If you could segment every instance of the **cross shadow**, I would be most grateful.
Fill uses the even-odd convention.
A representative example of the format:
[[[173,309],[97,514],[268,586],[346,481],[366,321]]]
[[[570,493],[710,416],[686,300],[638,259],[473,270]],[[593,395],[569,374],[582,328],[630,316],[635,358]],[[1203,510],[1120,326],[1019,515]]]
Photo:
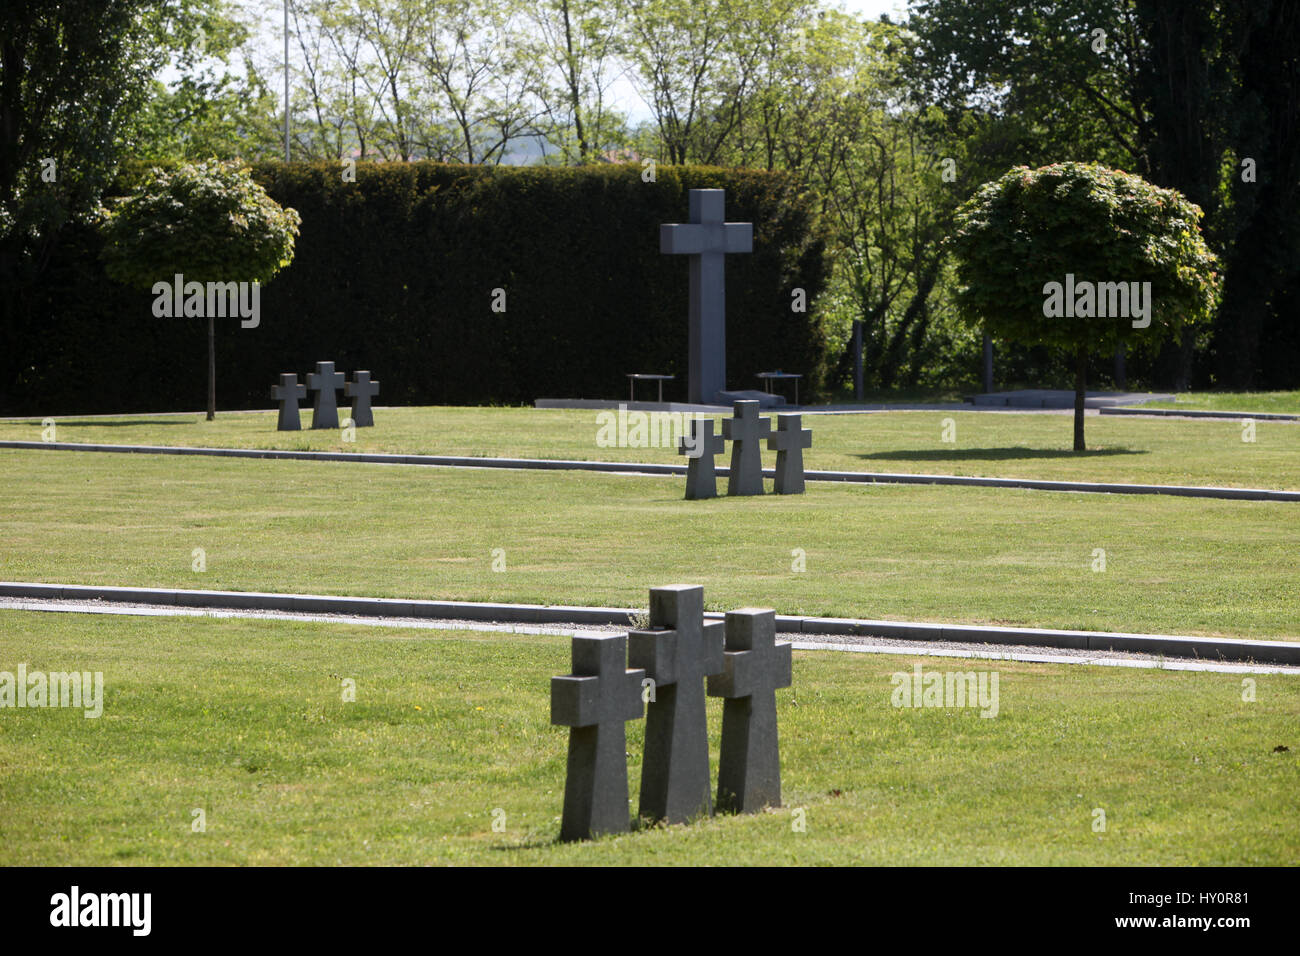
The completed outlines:
[[[550,839],[533,839],[521,843],[501,844],[493,844],[490,848],[495,851],[518,851],[537,850],[564,845],[562,841],[557,837]]]
[[[854,457],[864,460],[898,461],[995,461],[1070,458],[1108,457],[1122,455],[1148,454],[1146,449],[1114,448],[1090,449],[1083,452],[1077,452],[1067,449],[1040,449],[1005,447],[1001,448],[951,449],[903,449],[859,454]]]
[[[520,851],[535,850],[569,845],[573,843],[582,843],[591,841],[568,841],[562,840],[558,833],[550,839],[539,836],[528,836],[521,842],[501,844],[492,844],[490,848],[496,851]],[[645,830],[658,828],[662,825],[638,818],[630,821],[630,828],[626,834],[610,834],[610,836],[619,835],[631,835]]]

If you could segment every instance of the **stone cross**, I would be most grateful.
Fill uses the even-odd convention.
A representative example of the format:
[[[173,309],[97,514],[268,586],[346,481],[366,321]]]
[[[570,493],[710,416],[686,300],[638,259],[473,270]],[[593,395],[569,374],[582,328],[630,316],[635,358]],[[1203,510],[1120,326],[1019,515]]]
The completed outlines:
[[[353,381],[346,384],[344,388],[345,396],[354,399],[351,416],[355,427],[369,427],[374,425],[374,421],[371,406],[371,398],[379,393],[380,383],[371,381],[371,373],[367,371],[355,371]]]
[[[298,401],[306,396],[306,387],[298,383],[296,373],[282,373],[280,377],[280,384],[273,387],[271,396],[280,403],[277,430],[284,431],[301,430]]]
[[[685,498],[689,500],[705,499],[717,496],[715,456],[725,451],[725,439],[713,434],[714,423],[712,419],[692,418],[690,422],[691,438],[689,444],[686,438],[680,438],[678,452],[688,456],[687,475]]]
[[[774,689],[792,685],[791,644],[775,644],[775,611],[768,609],[742,609],[725,614],[724,672],[708,678],[707,695],[724,698],[717,804],[720,810],[755,812],[765,806],[781,805],[780,764]]]
[[[677,823],[712,814],[711,789],[704,677],[723,671],[723,622],[703,622],[703,587],[689,585],[677,585],[650,589],[650,630],[629,632],[629,665],[642,669],[653,682],[653,696],[648,707],[638,816],[654,821]]]
[[[314,392],[312,429],[339,428],[336,399],[336,390],[344,387],[344,373],[334,372],[334,362],[317,362],[316,371],[307,375],[307,388]]]
[[[777,416],[778,422],[776,431],[767,441],[768,450],[777,450],[774,487],[777,494],[798,494],[805,492],[803,453],[803,448],[810,448],[812,441],[811,430],[801,429],[801,415],[797,413],[782,413]]]
[[[752,223],[725,223],[725,189],[690,189],[689,194],[690,222],[685,224],[663,224],[660,228],[661,253],[690,255],[688,401],[695,403],[711,403],[726,386],[725,319],[725,255],[729,253],[747,253],[752,251]]]
[[[722,420],[722,435],[733,442],[727,495],[764,495],[760,441],[771,435],[771,421],[759,416],[759,402],[754,400],[741,400],[734,403],[733,418]]]
[[[573,637],[572,644],[572,675],[551,678],[551,724],[570,727],[561,837],[565,841],[587,839],[597,834],[629,831],[629,808],[625,722],[643,716],[641,690],[645,671],[626,668],[627,634]]]

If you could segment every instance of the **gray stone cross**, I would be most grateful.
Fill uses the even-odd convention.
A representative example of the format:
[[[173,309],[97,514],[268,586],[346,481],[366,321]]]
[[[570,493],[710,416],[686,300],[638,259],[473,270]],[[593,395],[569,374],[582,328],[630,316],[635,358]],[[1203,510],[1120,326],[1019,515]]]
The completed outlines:
[[[724,698],[717,804],[719,809],[737,812],[755,812],[765,806],[781,805],[780,762],[774,690],[792,685],[792,660],[790,643],[775,644],[775,611],[768,609],[742,609],[725,614],[724,672],[708,678],[707,695]]]
[[[351,419],[356,427],[369,427],[375,425],[371,405],[371,398],[378,394],[380,386],[378,382],[371,381],[371,373],[367,371],[355,371],[353,381],[346,384],[344,388],[345,396],[353,399]]]
[[[742,400],[734,402],[733,418],[722,420],[722,435],[733,442],[727,495],[764,495],[761,455],[761,440],[771,435],[771,421],[759,416],[759,402],[754,400]]]
[[[648,707],[638,816],[654,821],[683,822],[712,813],[711,791],[704,677],[723,671],[723,622],[703,622],[703,587],[689,585],[676,585],[650,589],[650,630],[629,632],[629,663],[652,679],[654,693]]]
[[[812,439],[811,430],[801,429],[801,415],[797,413],[778,414],[777,431],[766,440],[768,449],[777,451],[775,470],[774,490],[778,494],[798,494],[805,492],[803,449],[811,447]]]
[[[690,422],[691,440],[680,438],[678,452],[688,456],[687,475],[685,498],[691,500],[712,498],[717,496],[715,456],[725,451],[725,439],[713,434],[714,423],[712,419],[691,418]]]
[[[312,429],[339,428],[336,398],[336,390],[344,387],[344,375],[340,372],[334,372],[334,362],[317,362],[316,371],[307,375],[307,388],[314,392]]]
[[[551,678],[551,724],[570,727],[561,836],[566,841],[586,839],[598,834],[629,831],[629,816],[625,722],[643,716],[641,684],[646,672],[626,668],[628,635],[575,636],[572,640],[572,675]]]
[[[690,223],[661,225],[660,238],[661,253],[690,255],[688,401],[695,403],[711,403],[726,386],[725,255],[729,253],[747,253],[752,251],[752,223],[725,223],[725,189],[690,189],[689,194]]]
[[[280,403],[277,430],[284,431],[301,430],[298,401],[306,396],[306,387],[298,383],[296,373],[281,373],[280,383],[272,388],[272,397]]]

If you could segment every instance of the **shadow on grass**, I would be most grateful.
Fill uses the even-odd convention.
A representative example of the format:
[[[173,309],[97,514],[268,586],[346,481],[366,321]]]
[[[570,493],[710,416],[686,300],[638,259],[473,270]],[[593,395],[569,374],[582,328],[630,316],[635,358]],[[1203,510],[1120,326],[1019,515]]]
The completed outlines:
[[[566,845],[565,841],[561,841],[558,836],[548,839],[539,837],[526,840],[520,843],[493,844],[489,847],[493,850],[500,851],[517,852],[531,850],[536,850],[559,847]]]
[[[119,427],[142,426],[179,425],[194,425],[199,419],[137,419],[125,421],[97,420],[66,420],[56,419],[55,424],[59,427],[75,426],[80,427]],[[41,422],[37,421],[23,423],[38,428],[42,427]]]
[[[1067,458],[1074,459],[1150,453],[1143,449],[1115,448],[1090,449],[1083,452],[1077,452],[1067,449],[993,448],[959,449],[904,449],[858,454],[857,458],[864,460],[937,461],[998,461]]]
[[[668,825],[661,823],[653,823],[646,819],[630,820],[630,828],[627,832],[601,834],[593,839],[570,841],[562,840],[558,832],[554,836],[548,837],[539,832],[529,832],[521,842],[496,844],[491,845],[491,849],[498,851],[522,851],[552,848],[575,844],[590,843],[605,839],[613,839],[651,830],[663,829]]]

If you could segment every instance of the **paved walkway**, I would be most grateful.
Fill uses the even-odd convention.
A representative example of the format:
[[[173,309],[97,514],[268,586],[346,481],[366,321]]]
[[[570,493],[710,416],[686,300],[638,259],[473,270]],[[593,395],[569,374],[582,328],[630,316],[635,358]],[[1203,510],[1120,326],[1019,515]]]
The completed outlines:
[[[323,621],[350,621],[384,626],[567,635],[633,627],[639,610],[484,602],[435,601],[180,589],[83,586],[0,581],[0,609],[155,616],[268,617]],[[868,620],[776,615],[777,630],[804,649],[1081,663],[1173,669],[1260,672],[1300,671],[1300,642],[1270,641]],[[706,620],[723,620],[724,614],[706,611]]]

